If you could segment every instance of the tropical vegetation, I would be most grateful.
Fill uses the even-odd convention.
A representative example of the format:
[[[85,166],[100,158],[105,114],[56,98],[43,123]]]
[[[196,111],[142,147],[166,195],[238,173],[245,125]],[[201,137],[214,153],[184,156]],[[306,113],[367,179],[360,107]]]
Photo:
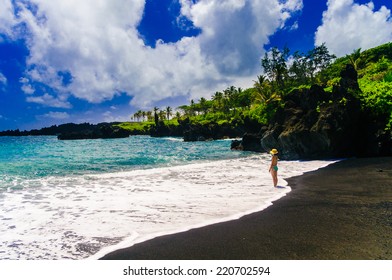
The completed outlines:
[[[315,84],[322,86],[326,91],[332,93],[333,87],[339,84],[341,72],[347,64],[352,64],[358,73],[358,82],[361,90],[358,94],[363,109],[376,117],[385,121],[385,129],[391,129],[392,123],[392,42],[364,51],[357,49],[345,57],[337,58],[329,52],[325,45],[318,46],[306,53],[295,52],[291,54],[288,48],[281,50],[273,47],[261,60],[261,66],[264,74],[256,77],[252,87],[247,89],[231,86],[222,91],[213,93],[209,100],[203,97],[198,100],[191,100],[190,104],[180,106],[175,109],[168,107],[161,109],[156,107],[150,111],[138,111],[133,116],[133,121],[118,125],[131,131],[143,131],[147,133],[150,129],[159,125],[176,126],[185,120],[190,124],[205,125],[230,125],[234,127],[243,126],[245,122],[255,123],[259,126],[267,125],[279,107],[285,106],[281,99],[295,89],[308,88]]]

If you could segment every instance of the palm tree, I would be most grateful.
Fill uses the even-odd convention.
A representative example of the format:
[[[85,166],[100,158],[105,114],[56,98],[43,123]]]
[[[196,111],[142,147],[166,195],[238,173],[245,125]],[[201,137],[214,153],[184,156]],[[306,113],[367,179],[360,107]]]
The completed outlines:
[[[351,53],[348,57],[350,61],[350,65],[351,63],[355,70],[358,70],[358,66],[360,61],[361,52],[361,48],[357,49],[355,49],[352,54]]]
[[[221,92],[214,92],[216,93],[212,96],[212,100],[214,101],[214,107],[218,112],[222,107],[223,93]]]
[[[200,98],[199,102],[201,111],[202,111],[204,115],[206,115],[208,110],[208,105],[207,100],[203,97],[201,98]]]
[[[190,111],[190,115],[193,116],[194,116],[196,111],[197,111],[196,105],[193,99],[191,100]]]
[[[158,116],[159,114],[159,118],[162,122],[163,121],[166,119],[166,111],[162,110],[160,112],[159,110]]]
[[[136,121],[140,121],[140,119],[142,115],[142,111],[140,110],[135,113],[134,114],[134,118],[138,120]]]
[[[259,75],[257,80],[254,84],[254,87],[256,91],[255,101],[257,101],[261,103],[267,103],[265,104],[271,103],[271,102],[280,100],[281,98],[279,94],[273,91],[273,88],[270,83],[264,76],[260,75]]]
[[[152,116],[152,111],[147,111],[146,114],[147,120],[150,121],[153,119]]]
[[[159,117],[158,114],[159,108],[155,106],[153,110],[154,112],[154,120],[156,125],[158,126],[159,121]]]
[[[166,112],[167,120],[170,120],[170,116],[172,116],[172,109],[169,105],[167,108],[166,106]]]

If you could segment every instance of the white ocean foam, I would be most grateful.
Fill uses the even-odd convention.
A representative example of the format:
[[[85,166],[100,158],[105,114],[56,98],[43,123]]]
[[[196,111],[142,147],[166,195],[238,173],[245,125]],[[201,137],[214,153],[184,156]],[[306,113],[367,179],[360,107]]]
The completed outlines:
[[[184,141],[182,137],[164,137],[163,139],[171,141],[182,142]]]
[[[264,209],[291,190],[284,179],[328,165],[329,161],[289,162],[282,161],[279,165],[279,185],[285,188],[272,188],[272,181],[268,172],[269,160],[266,156],[251,156],[243,158],[171,167],[86,176],[54,177],[23,181],[24,189],[5,192],[0,197],[0,208],[4,210],[0,215],[0,259],[72,259],[97,258],[112,250],[132,245],[156,236],[187,230],[192,228],[227,220],[236,219],[246,214]]]

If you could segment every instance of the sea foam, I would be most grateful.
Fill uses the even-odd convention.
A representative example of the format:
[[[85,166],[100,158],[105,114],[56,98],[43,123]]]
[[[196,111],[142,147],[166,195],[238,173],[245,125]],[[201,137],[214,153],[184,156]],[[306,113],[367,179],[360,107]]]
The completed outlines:
[[[0,259],[96,259],[113,250],[132,245],[160,235],[178,232],[214,223],[238,218],[244,215],[264,209],[291,190],[284,178],[295,176],[328,165],[332,161],[280,161],[279,166],[279,188],[273,188],[271,177],[268,172],[269,158],[264,155],[253,155],[242,158],[194,163],[186,165],[111,173],[74,176],[37,178],[24,181],[24,188],[5,192],[0,196],[0,208],[4,210],[0,215]]]

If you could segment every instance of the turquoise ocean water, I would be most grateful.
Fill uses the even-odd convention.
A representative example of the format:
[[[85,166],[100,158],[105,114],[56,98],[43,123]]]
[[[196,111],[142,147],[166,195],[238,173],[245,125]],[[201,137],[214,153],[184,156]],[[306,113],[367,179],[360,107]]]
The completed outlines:
[[[192,228],[241,217],[246,214],[262,210],[291,190],[284,179],[317,169],[331,163],[326,161],[294,162],[279,162],[279,189],[273,188],[269,171],[270,155],[230,150],[230,140],[187,143],[178,138],[153,138],[145,136],[135,136],[122,139],[61,141],[54,137],[0,137],[0,259],[25,260],[83,259],[90,258],[95,259],[110,251],[137,243],[160,235],[182,231]]]
[[[134,170],[179,165],[193,162],[225,159],[246,156],[246,153],[230,151],[230,141],[225,140],[208,142],[197,142],[193,143],[183,142],[181,138],[155,138],[144,136],[137,136],[121,139],[105,139],[91,140],[59,141],[56,137],[48,136],[41,137],[0,137],[0,171],[1,189],[26,187],[22,179],[30,179],[48,176],[63,176],[93,174]]]

